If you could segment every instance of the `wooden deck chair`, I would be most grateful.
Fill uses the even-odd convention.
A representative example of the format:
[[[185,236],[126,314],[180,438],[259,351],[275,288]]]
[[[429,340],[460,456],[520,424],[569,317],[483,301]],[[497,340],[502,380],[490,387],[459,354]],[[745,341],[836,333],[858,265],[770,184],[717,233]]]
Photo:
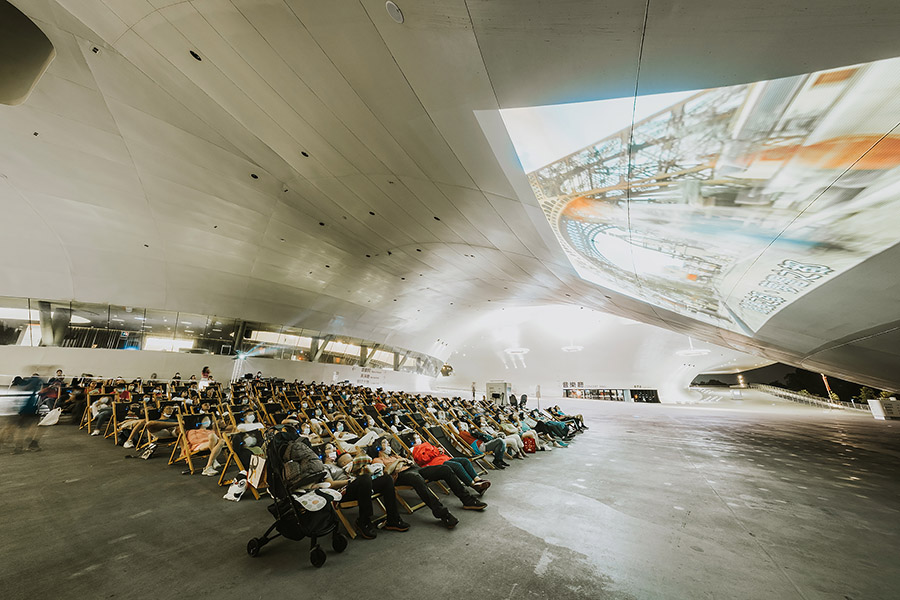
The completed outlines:
[[[389,432],[388,433],[396,443],[392,443],[392,446],[399,447],[399,454],[408,459],[414,461],[411,448],[404,440],[402,436]],[[441,481],[431,481],[426,484],[436,484],[439,489],[446,495],[450,494],[449,488]],[[422,437],[423,441],[428,441],[427,438]],[[420,437],[423,434],[419,433]],[[436,445],[439,449],[441,447]]]
[[[261,407],[264,418],[264,422],[270,425],[275,425],[279,423],[273,420],[273,414],[280,413],[283,409],[282,405],[277,402],[268,402],[262,404]]]
[[[150,432],[147,424],[143,425],[143,429],[138,436],[138,440],[135,444],[135,449],[140,450],[152,443],[167,447],[175,444],[177,440],[177,421],[174,421],[171,429],[176,430],[176,435],[170,438],[159,438],[153,439],[154,433]],[[145,404],[144,407],[145,419],[148,423],[151,421],[158,421],[161,417],[162,409],[152,408]],[[176,407],[176,417],[180,412]]]
[[[222,432],[221,436],[225,443],[227,456],[218,480],[218,486],[228,485],[232,479],[226,479],[229,466],[233,463],[238,469],[238,471],[249,472],[249,465],[244,465],[240,458],[235,451],[232,441],[232,436],[237,435],[237,432]],[[259,500],[260,496],[259,491],[248,482],[247,489],[249,489],[255,499]],[[263,430],[259,430],[261,436]]]
[[[134,401],[130,402],[115,402],[112,404],[113,412],[107,424],[106,430],[104,433],[104,438],[114,437],[114,445],[119,445],[118,434],[119,430],[119,426],[123,423],[131,405],[136,404],[142,407],[147,405],[143,402]]]
[[[334,502],[333,504],[336,513],[351,539],[355,539],[358,535],[356,529],[346,516],[343,511],[347,509],[358,508],[358,501],[352,500]],[[373,515],[373,524],[385,520],[387,517],[385,507],[381,498],[380,494],[376,493],[372,495],[372,499],[381,509],[384,514],[377,516]]]
[[[192,451],[188,439],[187,432],[193,429],[197,429],[204,417],[209,417],[213,423],[208,431],[219,434],[213,416],[206,413],[182,415],[180,412],[176,414],[178,422],[178,436],[171,452],[168,463],[170,465],[183,461],[187,463],[190,473],[194,474],[195,470],[192,457],[211,450],[208,448],[197,451]]]
[[[484,473],[488,469],[495,469],[494,465],[483,452],[477,452],[453,431],[447,427],[442,425],[424,428],[428,431],[430,437],[437,441],[444,450],[453,457],[463,457],[467,458]]]

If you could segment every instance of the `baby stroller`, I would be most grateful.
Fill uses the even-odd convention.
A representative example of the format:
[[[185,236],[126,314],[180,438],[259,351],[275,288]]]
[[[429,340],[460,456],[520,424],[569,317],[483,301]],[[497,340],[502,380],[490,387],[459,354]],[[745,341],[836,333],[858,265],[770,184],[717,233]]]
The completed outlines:
[[[340,532],[338,519],[332,501],[336,499],[331,490],[311,489],[307,487],[322,481],[325,476],[324,466],[320,471],[314,464],[304,470],[315,472],[298,479],[286,479],[284,453],[290,449],[293,454],[311,455],[310,462],[318,461],[318,457],[291,428],[278,428],[267,431],[265,448],[268,470],[268,491],[275,501],[268,508],[275,521],[261,537],[251,539],[247,545],[247,553],[252,557],[258,556],[261,547],[280,536],[297,541],[310,537],[310,562],[317,568],[322,567],[328,557],[318,543],[318,538],[331,534],[332,548],[339,553],[344,551],[348,544],[347,538]],[[292,444],[302,444],[296,448],[291,449]]]

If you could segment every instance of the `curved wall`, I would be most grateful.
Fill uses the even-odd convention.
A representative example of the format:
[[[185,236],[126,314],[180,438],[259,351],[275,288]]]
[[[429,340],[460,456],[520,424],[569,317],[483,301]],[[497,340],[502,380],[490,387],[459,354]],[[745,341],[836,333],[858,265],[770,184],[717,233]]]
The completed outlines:
[[[470,390],[474,380],[478,396],[483,395],[485,382],[492,380],[505,380],[511,383],[515,394],[527,393],[532,398],[539,384],[543,396],[563,396],[563,381],[581,381],[591,387],[622,389],[645,388],[659,389],[662,402],[676,402],[694,399],[687,388],[695,374],[707,370],[735,370],[768,364],[767,360],[690,339],[681,334],[596,311],[574,307],[554,305],[524,308],[505,308],[494,311],[460,329],[449,342],[454,351],[447,362],[455,369],[451,377],[438,377],[434,383],[440,388]]]

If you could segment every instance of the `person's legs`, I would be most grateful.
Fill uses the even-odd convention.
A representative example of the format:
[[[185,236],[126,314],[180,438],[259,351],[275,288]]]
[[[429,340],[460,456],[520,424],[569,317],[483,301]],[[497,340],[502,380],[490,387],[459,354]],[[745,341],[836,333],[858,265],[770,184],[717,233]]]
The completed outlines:
[[[387,518],[387,527],[397,531],[405,531],[409,526],[401,520],[395,493],[393,478],[389,475],[382,475],[372,481],[372,490],[380,495],[383,506],[384,505]]]
[[[462,465],[452,460],[447,460],[444,464],[451,469],[458,478],[466,485],[470,485],[472,482],[472,477],[470,477]]]
[[[220,439],[216,434],[211,432],[209,440],[210,452],[206,468],[210,469],[214,469],[217,462],[216,460],[224,445],[224,439]]]
[[[493,462],[495,466],[504,466],[503,456],[505,451],[506,444],[502,439],[496,438],[487,442],[484,447],[485,453],[490,453],[493,457]]]
[[[464,457],[456,457],[449,460],[448,462],[453,462],[458,464],[462,466],[464,470],[472,480],[478,479],[478,475],[475,469],[470,460]]]
[[[469,493],[462,484],[451,468],[446,465],[437,465],[420,468],[419,473],[426,481],[432,481],[441,480],[445,482],[451,490],[463,503],[464,507],[469,508],[483,508],[487,505],[482,503]]]
[[[409,469],[398,475],[395,485],[412,487],[420,499],[429,507],[436,518],[443,519],[445,513],[449,513],[434,493],[430,490],[421,474],[417,470]]]
[[[100,435],[105,431],[107,423],[111,417],[113,411],[112,408],[100,408],[93,422],[94,432],[93,430],[92,435]]]
[[[349,501],[357,501],[359,510],[359,522],[361,526],[370,525],[372,521],[373,511],[371,498],[373,489],[372,478],[367,476],[362,476],[356,478],[346,486],[344,494],[344,500]]]

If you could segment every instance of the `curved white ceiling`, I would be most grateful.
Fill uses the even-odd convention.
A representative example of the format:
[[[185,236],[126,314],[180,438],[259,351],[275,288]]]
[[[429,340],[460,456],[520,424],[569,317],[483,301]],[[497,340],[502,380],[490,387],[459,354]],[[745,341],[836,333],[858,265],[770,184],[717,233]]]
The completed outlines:
[[[429,352],[457,326],[501,305],[578,304],[657,324],[719,344],[884,385],[898,381],[892,355],[876,341],[865,359],[847,367],[859,338],[877,339],[897,316],[890,303],[867,297],[869,313],[864,320],[808,336],[808,328],[836,317],[830,294],[780,332],[762,332],[754,338],[719,330],[581,281],[565,257],[534,198],[518,192],[482,130],[499,126],[483,111],[741,83],[900,55],[900,5],[890,0],[824,1],[805,11],[782,2],[542,2],[535,0],[439,0],[400,3],[406,22],[394,23],[381,1],[333,2],[287,0],[13,0],[51,39],[58,55],[25,104],[0,108],[0,193],[6,233],[0,240],[0,295],[119,303],[290,324],[382,341]],[[894,298],[882,285],[873,292],[880,298]],[[875,280],[864,275],[863,290]]]

